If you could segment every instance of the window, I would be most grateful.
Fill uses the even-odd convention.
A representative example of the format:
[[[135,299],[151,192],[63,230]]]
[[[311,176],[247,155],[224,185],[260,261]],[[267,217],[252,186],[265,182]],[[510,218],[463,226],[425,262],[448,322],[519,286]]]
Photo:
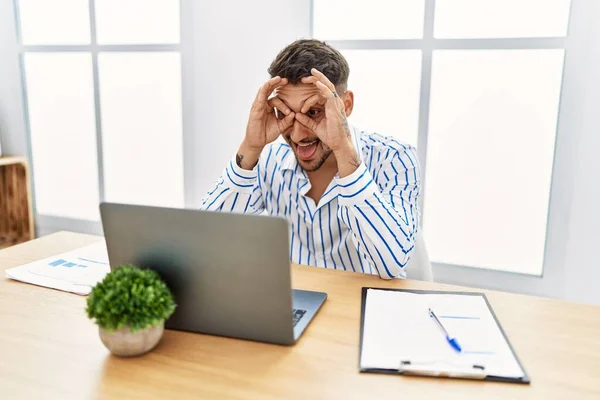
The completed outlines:
[[[421,62],[421,50],[408,50],[400,52],[393,50],[346,50],[342,51],[351,68],[348,85],[358,95],[355,99],[355,106],[350,121],[357,126],[394,136],[416,146],[418,138],[419,100],[420,90]],[[394,93],[394,101],[389,101],[389,92]],[[375,71],[374,65],[378,66]]]
[[[435,7],[434,38],[441,38],[475,39],[486,38],[524,38],[563,37],[567,34],[570,0],[495,0],[491,1],[471,0],[437,0]]]
[[[181,90],[180,57],[177,52],[103,52],[99,54],[100,88],[100,102],[102,117],[104,156],[105,196],[109,201],[178,207],[183,205],[183,179],[172,180],[173,177],[181,177],[183,169],[181,123]]]
[[[24,55],[24,70],[28,87],[29,124],[31,133],[37,212],[43,214],[51,214],[80,219],[95,215],[99,198],[92,68],[92,54],[71,52],[57,53],[43,53],[31,52]]]
[[[89,11],[89,2],[78,0],[56,0],[52,1],[38,0],[18,0],[18,7],[20,18],[20,25],[21,41],[23,45],[89,45],[91,41]]]
[[[114,0],[57,0],[50,2],[43,0],[17,0],[16,6],[22,57],[22,71],[25,87],[29,132],[32,157],[36,211],[38,215],[92,221],[99,219],[98,203],[103,201],[182,207],[184,202],[182,132],[182,115],[179,2],[175,0],[132,0],[125,2]]]
[[[342,40],[355,39],[402,39],[421,38],[423,30],[424,0],[372,0],[368,1],[360,0],[315,0],[313,17],[314,23],[314,36],[318,38]]]
[[[95,0],[95,12],[97,31],[97,42],[102,45],[115,44],[178,44],[180,40],[180,25],[178,1],[174,0]]]
[[[390,135],[417,146],[425,178],[422,227],[431,260],[439,265],[463,266],[541,276],[543,272],[547,221],[564,57],[571,0],[499,0],[351,1],[313,0],[313,37],[327,41],[347,56],[351,69],[349,89],[354,91],[356,107],[350,121],[363,129]]]
[[[447,263],[541,275],[543,259],[558,107],[564,50],[560,49],[536,50],[442,50],[434,52],[433,59],[427,157],[426,199],[424,214],[424,231],[436,261]]]

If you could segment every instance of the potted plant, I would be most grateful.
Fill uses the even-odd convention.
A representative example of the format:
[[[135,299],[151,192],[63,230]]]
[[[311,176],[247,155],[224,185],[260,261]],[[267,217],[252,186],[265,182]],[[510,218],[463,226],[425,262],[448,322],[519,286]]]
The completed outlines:
[[[134,356],[143,354],[153,349],[161,339],[164,329],[164,321],[171,316],[175,309],[176,305],[170,290],[155,271],[148,269],[141,269],[131,265],[123,265],[113,270],[100,282],[93,288],[87,300],[86,312],[89,318],[94,320],[99,327],[99,334],[102,342],[112,353],[118,356]]]

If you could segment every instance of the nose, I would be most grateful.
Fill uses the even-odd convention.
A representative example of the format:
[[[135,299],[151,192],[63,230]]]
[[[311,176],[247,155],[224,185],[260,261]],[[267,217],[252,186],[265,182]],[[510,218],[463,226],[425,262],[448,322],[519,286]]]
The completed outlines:
[[[304,139],[310,138],[311,134],[311,131],[306,127],[302,124],[296,120],[295,120],[290,132],[290,136],[291,140],[297,143],[301,142]]]

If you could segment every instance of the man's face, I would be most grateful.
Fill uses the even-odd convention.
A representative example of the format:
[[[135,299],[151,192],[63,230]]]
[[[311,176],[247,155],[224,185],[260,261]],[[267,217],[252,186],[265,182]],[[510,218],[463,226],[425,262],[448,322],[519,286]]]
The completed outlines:
[[[296,120],[295,120],[292,126],[281,134],[291,147],[295,155],[300,166],[305,170],[310,172],[318,170],[325,162],[332,152],[332,151],[326,144],[319,140],[318,136],[311,130]],[[276,94],[294,113],[300,113],[304,103],[314,95],[319,95],[319,91],[314,84],[304,84],[300,83],[295,85],[287,85],[277,90]],[[324,99],[317,103],[304,113],[318,123],[325,117]]]

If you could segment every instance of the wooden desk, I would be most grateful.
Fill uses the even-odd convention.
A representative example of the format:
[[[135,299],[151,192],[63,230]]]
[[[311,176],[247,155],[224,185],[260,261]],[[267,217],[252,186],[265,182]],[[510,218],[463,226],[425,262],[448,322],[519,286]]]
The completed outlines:
[[[600,308],[547,299],[495,292],[485,292],[532,380],[531,385],[525,385],[369,374],[358,373],[358,353],[360,289],[364,286],[428,289],[470,290],[439,284],[397,280],[389,283],[372,276],[295,266],[293,272],[294,287],[324,291],[329,294],[328,300],[297,345],[288,347],[168,330],[156,349],[145,356],[133,359],[121,359],[111,356],[100,342],[96,326],[84,316],[85,297],[3,279],[0,280],[0,397],[4,399],[38,398],[77,399],[101,398],[154,399],[186,398],[331,399],[471,398],[484,399],[569,399],[600,398]],[[49,236],[0,251],[0,270],[69,250],[97,241],[98,237],[64,232]]]

